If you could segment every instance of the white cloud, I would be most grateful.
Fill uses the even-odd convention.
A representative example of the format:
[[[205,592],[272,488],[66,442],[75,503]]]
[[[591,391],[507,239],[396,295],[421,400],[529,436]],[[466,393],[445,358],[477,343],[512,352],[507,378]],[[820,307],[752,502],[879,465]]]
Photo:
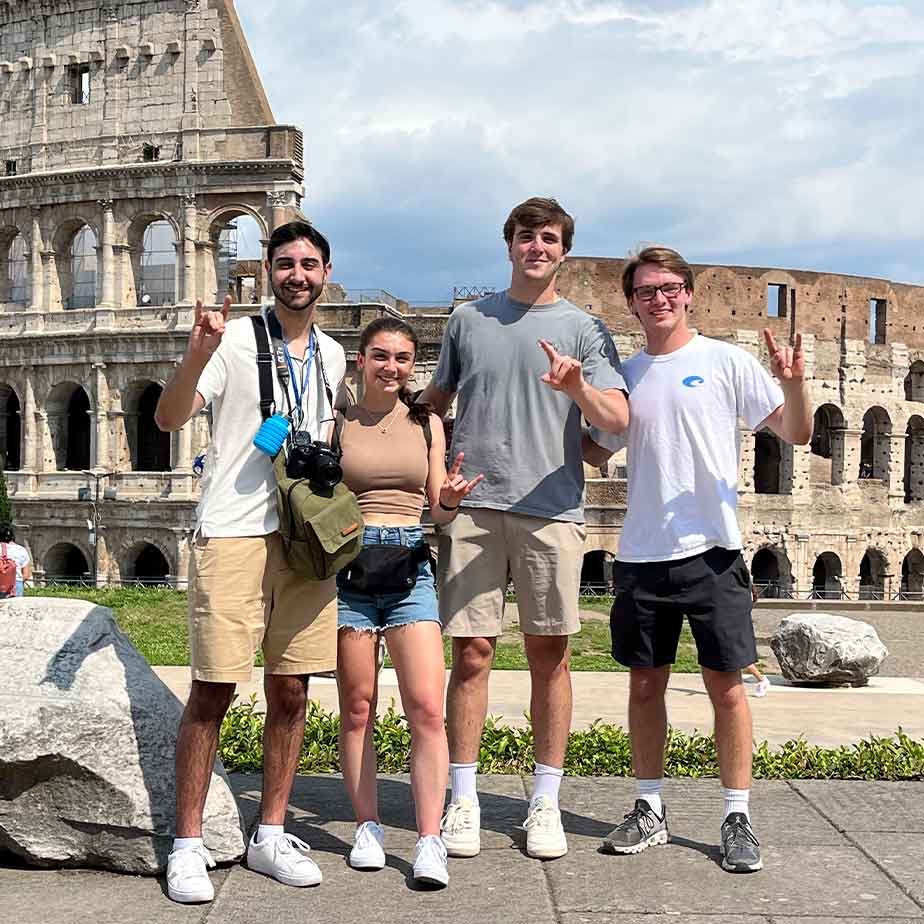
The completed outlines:
[[[392,6],[352,1],[324,12],[307,0],[270,0],[238,7],[277,117],[305,128],[310,213],[322,227],[336,227],[335,274],[351,285],[380,285],[404,295],[437,297],[455,284],[506,281],[508,271],[498,229],[511,205],[530,194],[555,194],[577,217],[576,253],[622,254],[639,239],[661,240],[684,248],[690,257],[875,274],[915,266],[924,241],[918,209],[924,191],[917,173],[924,133],[918,114],[917,89],[924,74],[924,13],[919,4],[845,0],[403,0]],[[924,283],[924,265],[912,277]]]

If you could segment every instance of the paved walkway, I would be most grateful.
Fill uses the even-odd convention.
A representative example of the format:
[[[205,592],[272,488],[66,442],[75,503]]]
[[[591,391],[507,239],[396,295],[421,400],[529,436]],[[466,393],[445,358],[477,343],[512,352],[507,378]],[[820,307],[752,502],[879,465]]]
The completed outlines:
[[[773,676],[771,690],[763,699],[751,698],[755,741],[767,740],[772,746],[802,735],[811,743],[827,746],[850,744],[869,735],[889,736],[900,726],[915,738],[924,738],[924,679],[875,677],[866,688],[805,689],[791,686],[778,676]],[[628,701],[628,673],[576,672],[571,675],[574,692],[574,728],[585,728],[598,719],[625,727]],[[713,722],[711,709],[700,674],[677,674],[672,677],[668,693],[669,720],[682,731],[711,731]],[[529,673],[524,671],[494,671],[490,683],[489,712],[508,724],[523,725],[529,701]],[[338,710],[335,680],[313,677],[309,687],[310,696],[331,712]],[[154,669],[182,701],[189,695],[189,668],[170,667]],[[393,701],[400,712],[401,701],[393,669],[384,669],[380,678],[379,712],[384,712]],[[263,710],[262,671],[257,669],[252,683],[238,687],[242,700],[256,695],[258,707]],[[754,681],[748,676],[745,687],[753,693]]]
[[[665,793],[672,833],[672,843],[634,857],[616,857],[599,852],[600,840],[633,799],[633,782],[622,779],[565,779],[562,793],[563,819],[571,849],[566,857],[545,863],[524,856],[522,831],[516,830],[525,812],[526,784],[518,777],[486,777],[481,780],[483,849],[479,858],[450,861],[451,884],[445,891],[418,891],[409,876],[415,836],[407,777],[390,777],[380,780],[381,811],[386,830],[387,867],[380,872],[358,873],[345,863],[354,827],[339,777],[299,777],[292,798],[288,829],[310,842],[325,879],[320,888],[293,890],[235,864],[213,873],[218,895],[211,906],[176,906],[165,897],[163,880],[89,871],[40,871],[0,861],[0,910],[3,920],[17,924],[254,924],[297,922],[332,924],[546,924],[656,924],[907,924],[924,921],[924,783],[804,782],[756,782],[752,802],[755,824],[763,843],[765,870],[738,877],[722,871],[716,846],[721,805],[717,781],[668,780]],[[259,776],[231,775],[248,831],[256,821],[260,784]]]

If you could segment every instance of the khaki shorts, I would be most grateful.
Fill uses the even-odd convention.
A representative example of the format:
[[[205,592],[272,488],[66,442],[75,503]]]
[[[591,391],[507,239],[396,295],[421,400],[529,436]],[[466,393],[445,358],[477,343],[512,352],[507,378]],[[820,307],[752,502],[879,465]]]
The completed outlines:
[[[501,635],[508,571],[516,588],[520,628],[526,635],[559,636],[577,633],[580,629],[578,600],[586,530],[582,524],[510,513],[486,508],[464,508],[441,532],[439,539],[439,609],[444,632],[453,637],[497,637]]]
[[[188,600],[190,659],[193,680],[230,683],[250,680],[255,652],[262,647],[266,674],[303,675],[331,670],[336,667],[337,608],[335,578],[316,583],[296,575],[288,565],[279,533],[258,537],[196,539],[191,549]]]

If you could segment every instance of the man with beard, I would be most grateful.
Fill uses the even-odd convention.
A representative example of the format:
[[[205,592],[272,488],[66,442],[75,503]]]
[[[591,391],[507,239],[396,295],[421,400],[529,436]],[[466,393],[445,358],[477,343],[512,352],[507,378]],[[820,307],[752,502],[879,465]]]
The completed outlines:
[[[176,839],[168,861],[167,885],[170,898],[179,902],[208,902],[215,896],[206,868],[215,865],[202,841],[202,817],[222,722],[238,682],[250,680],[256,646],[263,647],[267,709],[264,740],[264,781],[260,823],[247,848],[248,867],[292,886],[317,885],[323,876],[307,855],[308,845],[284,831],[283,824],[304,731],[308,675],[336,667],[336,589],[334,579],[313,583],[288,568],[278,527],[272,459],[252,444],[262,422],[254,330],[250,317],[228,320],[231,297],[226,295],[221,311],[207,311],[199,301],[186,353],[159,401],[155,419],[162,430],[174,431],[211,404],[213,438],[206,459],[191,558],[188,596],[192,685],[178,735],[176,753]],[[307,222],[294,221],[275,229],[269,242],[266,265],[276,302],[270,311],[280,323],[290,375],[285,385],[274,375],[275,407],[288,410],[293,427],[322,440],[329,436],[333,414],[324,380],[336,395],[346,374],[343,348],[313,325],[314,308],[331,270],[329,243]]]

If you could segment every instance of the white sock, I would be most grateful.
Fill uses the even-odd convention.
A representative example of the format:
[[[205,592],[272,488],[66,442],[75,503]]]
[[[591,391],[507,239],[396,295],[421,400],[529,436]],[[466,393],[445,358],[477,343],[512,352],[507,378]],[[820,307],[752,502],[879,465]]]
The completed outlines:
[[[749,811],[749,799],[750,789],[734,789],[722,787],[722,793],[724,800],[723,822],[731,812],[739,812],[743,814],[750,820]]]
[[[563,769],[536,763],[534,769],[534,785],[530,805],[532,806],[539,797],[544,795],[552,801],[553,805],[557,808],[559,803],[559,791],[564,772]]]
[[[203,845],[203,840],[201,836],[198,837],[174,838],[172,850],[174,851]]]
[[[652,779],[637,779],[639,797],[647,802],[650,807],[659,817],[663,817],[663,804],[661,794],[663,787],[663,778],[656,778]]]
[[[479,805],[476,784],[477,763],[449,763],[451,778],[451,801],[456,804],[464,797],[469,799],[475,806]]]
[[[269,837],[277,836],[284,833],[284,825],[269,825],[261,823],[258,827],[255,839],[257,843],[260,843]]]

